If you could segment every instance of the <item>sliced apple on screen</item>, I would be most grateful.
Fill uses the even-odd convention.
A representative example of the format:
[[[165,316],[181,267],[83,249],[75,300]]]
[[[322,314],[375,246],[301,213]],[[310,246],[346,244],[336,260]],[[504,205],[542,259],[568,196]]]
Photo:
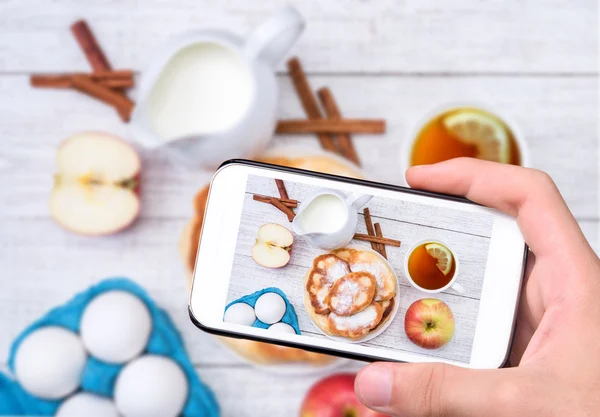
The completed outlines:
[[[85,235],[104,235],[117,232],[129,226],[136,218],[140,210],[140,202],[138,194],[138,183],[141,166],[141,160],[134,148],[119,138],[108,134],[97,132],[84,132],[66,139],[57,150],[57,170],[54,187],[51,194],[50,202],[51,216],[63,227],[73,232]]]
[[[293,242],[293,235],[288,229],[278,224],[271,223],[262,225],[258,231],[258,236],[252,250],[252,257],[259,265],[269,268],[277,268],[285,266],[290,261],[290,253]]]

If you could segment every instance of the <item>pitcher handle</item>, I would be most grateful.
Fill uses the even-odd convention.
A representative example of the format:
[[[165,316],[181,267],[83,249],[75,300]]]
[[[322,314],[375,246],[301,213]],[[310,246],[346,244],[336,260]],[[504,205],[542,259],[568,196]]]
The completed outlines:
[[[285,55],[296,42],[303,31],[305,26],[305,22],[301,14],[293,6],[287,6],[278,13],[270,18],[252,31],[245,44],[245,49],[247,56],[266,62],[274,69]]]
[[[346,203],[350,206],[355,207],[356,211],[362,207],[366,204],[371,200],[373,196],[371,195],[366,195],[355,193],[351,193],[346,199]]]

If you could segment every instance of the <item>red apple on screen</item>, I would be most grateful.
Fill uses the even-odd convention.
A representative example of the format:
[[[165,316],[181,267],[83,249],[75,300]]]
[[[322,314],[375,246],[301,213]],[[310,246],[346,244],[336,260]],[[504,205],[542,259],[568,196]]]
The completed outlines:
[[[446,303],[437,299],[428,298],[415,301],[408,309],[405,316],[405,331],[409,339],[415,344],[423,348],[430,349],[436,349],[442,347],[450,341],[454,334],[455,324],[453,313]]]
[[[355,374],[349,374],[345,373],[330,376],[323,379],[314,384],[306,395],[301,408],[300,417],[384,417],[387,415],[379,413],[368,408],[360,403],[354,392],[354,386]]]
[[[293,235],[288,229],[278,224],[271,223],[262,225],[258,231],[258,236],[252,250],[252,257],[259,265],[269,268],[278,268],[286,265],[290,259],[290,253],[293,242]]]
[[[140,209],[140,202],[138,194],[138,183],[141,166],[141,160],[134,148],[122,140],[109,134],[97,132],[84,132],[65,140],[58,148],[56,158],[58,171],[55,176],[55,182],[50,199],[51,216],[63,227],[73,232],[85,235],[103,235],[117,232],[129,226],[137,217]]]

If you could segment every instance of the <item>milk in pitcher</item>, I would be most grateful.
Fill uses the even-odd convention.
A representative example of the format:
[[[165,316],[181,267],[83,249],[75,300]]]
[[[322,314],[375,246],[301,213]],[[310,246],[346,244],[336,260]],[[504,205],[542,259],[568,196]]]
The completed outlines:
[[[332,233],[341,229],[347,221],[347,208],[344,202],[338,196],[331,194],[322,194],[313,199],[307,207],[302,212],[299,219],[299,226],[307,233]]]
[[[153,129],[165,141],[187,136],[224,131],[238,123],[245,115],[252,102],[255,88],[252,74],[247,65],[236,52],[222,44],[204,42],[192,44],[178,51],[169,61],[162,71],[149,97],[148,110]]]

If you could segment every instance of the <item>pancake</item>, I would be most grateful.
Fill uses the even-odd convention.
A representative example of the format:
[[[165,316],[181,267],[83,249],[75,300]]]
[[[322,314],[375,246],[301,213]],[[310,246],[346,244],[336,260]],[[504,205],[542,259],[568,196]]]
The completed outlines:
[[[346,261],[350,266],[351,272],[369,272],[375,277],[377,284],[377,288],[375,296],[375,301],[382,301],[391,299],[395,296],[396,286],[396,282],[394,274],[386,262],[383,261],[378,254],[370,251],[361,251],[353,249],[344,248],[333,252],[338,256]]]
[[[336,281],[351,272],[348,263],[334,254],[324,254],[315,258],[313,262],[313,267],[309,274],[306,286],[306,290],[310,299],[311,304],[316,314],[325,314],[330,311],[328,306],[325,302],[325,298]]]
[[[383,311],[381,320],[377,325],[372,331],[374,331],[380,328],[381,327],[390,319],[395,307],[395,298],[391,298],[393,299],[383,301],[378,303],[382,306]]]
[[[345,337],[354,340],[360,339],[367,335],[371,329],[373,329],[378,325],[382,318],[383,312],[383,307],[377,302],[371,304],[363,310],[353,315],[347,316],[340,316],[334,313],[330,313],[328,317],[328,324],[330,333],[333,335]]]
[[[372,303],[376,289],[376,282],[374,277],[370,273],[362,272],[352,272],[337,280],[331,288],[324,301],[331,311],[340,316],[349,316],[357,313],[363,310]]]

